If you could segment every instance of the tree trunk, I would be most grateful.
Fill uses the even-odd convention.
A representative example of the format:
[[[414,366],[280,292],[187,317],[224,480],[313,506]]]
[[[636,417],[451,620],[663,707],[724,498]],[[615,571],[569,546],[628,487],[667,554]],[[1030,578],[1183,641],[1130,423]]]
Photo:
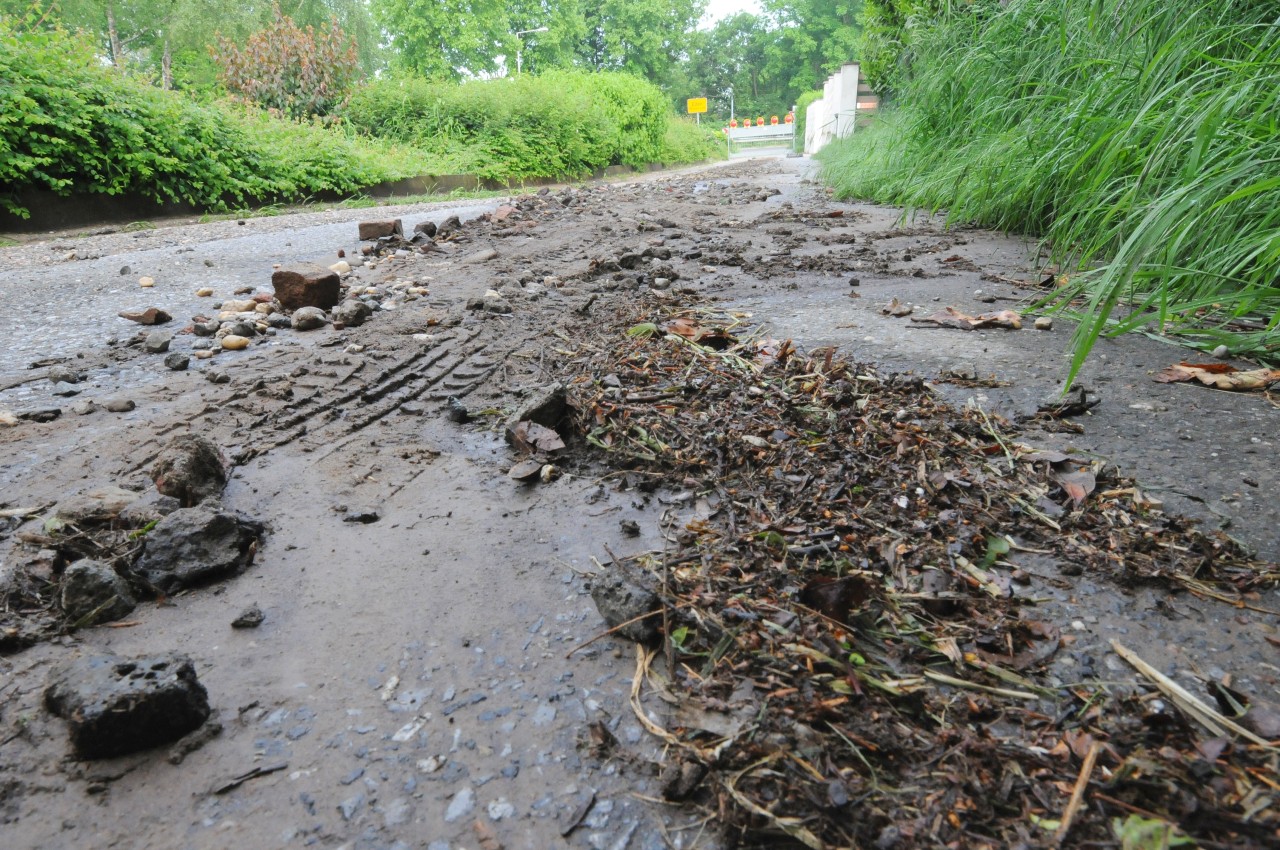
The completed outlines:
[[[123,57],[114,15],[113,7],[109,3],[106,7],[106,13],[109,45],[112,65],[118,68],[123,66]]]
[[[162,74],[162,89],[167,91],[173,89],[172,62],[170,43],[167,37],[164,41],[164,45],[161,68]]]

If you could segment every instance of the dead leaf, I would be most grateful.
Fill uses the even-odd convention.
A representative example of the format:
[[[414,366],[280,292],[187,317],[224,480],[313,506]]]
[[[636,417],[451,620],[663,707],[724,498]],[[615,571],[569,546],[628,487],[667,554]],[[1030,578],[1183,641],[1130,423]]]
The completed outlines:
[[[504,850],[504,846],[498,838],[491,827],[480,820],[473,821],[473,829],[479,843],[480,850]]]
[[[847,625],[851,615],[864,605],[870,594],[870,588],[868,580],[861,576],[848,576],[836,579],[825,577],[816,578],[808,582],[801,591],[800,599],[803,604],[822,614],[830,619]]]
[[[532,459],[527,459],[514,465],[508,472],[508,477],[517,481],[528,481],[538,476],[541,472],[543,465],[542,460]]]
[[[1216,363],[1202,364],[1195,364],[1184,361],[1168,367],[1156,376],[1153,380],[1163,383],[1197,381],[1202,384],[1224,390],[1239,391],[1253,391],[1267,388],[1270,384],[1280,381],[1280,370],[1263,368],[1246,371],[1241,371],[1229,364]]]
[[[910,305],[900,302],[898,298],[894,297],[887,305],[882,308],[882,313],[896,317],[903,317],[911,314],[914,308]]]
[[[1072,499],[1077,508],[1081,507],[1089,494],[1093,492],[1096,487],[1096,478],[1092,472],[1084,470],[1074,472],[1060,473],[1054,477]]]
[[[677,335],[701,345],[707,345],[719,349],[725,347],[733,342],[732,337],[723,330],[714,328],[706,328],[687,318],[679,317],[668,322],[662,327],[666,332]]]
[[[551,453],[565,448],[564,442],[555,430],[528,420],[523,420],[516,425],[512,432],[512,440],[517,450],[527,454],[540,453]]]
[[[984,314],[977,316],[970,316],[959,311],[955,307],[948,306],[943,311],[924,318],[912,318],[912,322],[965,330],[992,328],[1021,329],[1022,325],[1022,316],[1014,310],[1006,310],[991,314]]]

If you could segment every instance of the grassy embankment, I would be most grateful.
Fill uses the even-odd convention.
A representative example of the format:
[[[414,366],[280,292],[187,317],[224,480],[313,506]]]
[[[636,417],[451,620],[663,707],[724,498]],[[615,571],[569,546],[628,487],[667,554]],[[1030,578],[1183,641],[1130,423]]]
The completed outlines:
[[[104,67],[87,43],[61,33],[23,32],[0,19],[0,210],[25,216],[18,193],[33,188],[67,194],[141,195],[163,202],[185,202],[210,210],[304,200],[320,193],[353,195],[378,182],[425,174],[474,173],[493,179],[579,178],[607,165],[692,162],[714,157],[719,149],[715,137],[675,118],[657,88],[626,76],[571,73],[455,85],[376,82],[356,92],[344,120],[333,126],[288,121],[226,101],[200,102]]]
[[[876,128],[830,148],[822,157],[826,174],[841,196],[869,198],[919,208],[947,210],[950,220],[1042,235],[1065,273],[1049,302],[1080,314],[1073,374],[1099,336],[1141,328],[1176,335],[1207,348],[1226,343],[1233,353],[1280,358],[1280,18],[1274,4],[1241,0],[1135,0],[1126,4],[1099,0],[1013,0],[1006,6],[976,4],[912,31],[912,63],[891,108]]]

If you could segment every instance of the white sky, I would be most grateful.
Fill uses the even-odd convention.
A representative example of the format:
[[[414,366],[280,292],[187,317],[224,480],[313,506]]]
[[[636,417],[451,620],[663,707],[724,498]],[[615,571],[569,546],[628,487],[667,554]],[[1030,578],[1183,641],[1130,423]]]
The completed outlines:
[[[761,10],[759,0],[709,0],[701,25],[703,27],[707,27],[725,17],[744,11],[758,14]]]

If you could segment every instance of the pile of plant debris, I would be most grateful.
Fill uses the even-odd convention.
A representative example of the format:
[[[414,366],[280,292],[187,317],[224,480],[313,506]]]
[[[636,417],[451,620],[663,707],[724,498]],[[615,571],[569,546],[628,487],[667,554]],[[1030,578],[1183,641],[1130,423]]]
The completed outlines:
[[[1056,564],[1062,574],[1105,576],[1120,584],[1170,582],[1194,593],[1247,605],[1280,574],[1224,535],[1199,532],[1106,465],[1022,445],[1013,426],[976,406],[953,410],[917,377],[886,376],[822,350],[805,354],[746,325],[744,318],[649,298],[595,316],[595,332],[578,340],[571,397],[581,436],[634,481],[656,482],[692,509],[668,526],[669,551],[613,561],[615,569],[641,570],[661,598],[662,649],[639,647],[632,703],[641,724],[671,745],[666,797],[698,799],[746,845],[778,841],[819,848],[1102,846],[1165,847],[1193,839],[1204,847],[1272,847],[1280,838],[1279,749],[1247,727],[1242,696],[1215,682],[1209,705],[1117,645],[1143,685],[1063,684],[1044,673],[1044,663],[1071,640],[1053,624],[1025,618],[1018,588],[1030,578],[1016,563]],[[675,722],[660,723],[644,706],[646,691],[674,705]]]

